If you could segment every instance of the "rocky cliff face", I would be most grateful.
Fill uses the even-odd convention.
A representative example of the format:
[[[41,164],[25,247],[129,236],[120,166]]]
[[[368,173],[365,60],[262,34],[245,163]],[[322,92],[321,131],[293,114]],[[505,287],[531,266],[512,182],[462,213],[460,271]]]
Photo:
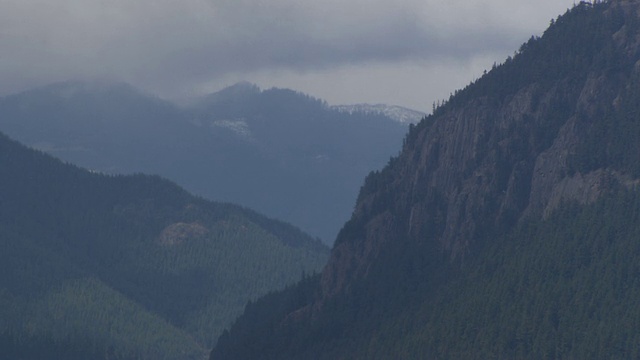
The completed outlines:
[[[575,231],[596,218],[595,234],[608,229],[600,241],[609,244],[618,232],[635,244],[632,216],[622,220],[617,231],[608,223],[633,209],[620,207],[618,215],[595,212],[578,222],[568,221],[573,215],[565,210],[589,207],[559,206],[566,202],[582,204],[627,201],[617,195],[640,183],[640,0],[614,0],[605,2],[581,3],[553,22],[541,38],[532,38],[513,56],[455,95],[409,131],[400,154],[381,171],[370,174],[362,187],[351,219],[342,228],[323,273],[287,291],[265,299],[248,310],[226,337],[221,337],[211,359],[298,358],[388,358],[409,357],[460,358],[484,357],[476,351],[485,345],[488,357],[535,357],[529,338],[575,332],[574,309],[561,310],[559,303],[594,302],[590,289],[580,294],[570,289],[558,300],[557,287],[575,286],[589,262],[600,257],[600,252]],[[614,300],[629,295],[630,279],[613,276],[615,269],[606,269],[611,277],[593,276],[585,284],[598,281],[607,284],[601,294]],[[556,344],[539,348],[559,358],[593,356],[593,351],[563,356]],[[449,353],[444,338],[455,339],[449,345],[456,348],[468,338],[468,353]],[[559,274],[548,293],[529,301],[549,279]],[[483,327],[501,317],[507,320],[495,334]],[[523,324],[522,316],[541,320],[527,323],[516,336],[514,330]],[[508,340],[499,346],[496,334],[503,331]],[[601,319],[588,332],[601,334]],[[619,253],[634,254],[633,246],[623,246]],[[588,255],[574,262],[575,250]],[[539,285],[522,285],[535,276]],[[609,289],[608,284],[620,284],[620,292]],[[525,247],[533,244],[546,250],[542,252]],[[630,338],[622,336],[621,346],[626,348]],[[549,223],[546,231],[529,230]],[[525,343],[520,356],[512,350]],[[477,341],[482,334],[489,334],[487,342]],[[508,262],[519,264],[509,269],[501,265]],[[619,316],[609,316],[613,323],[618,326]],[[602,351],[611,353],[608,339]],[[486,290],[482,301],[474,295]],[[596,269],[611,265],[607,259]],[[578,342],[588,342],[581,332]],[[450,314],[439,316],[450,305]],[[519,263],[528,254],[530,262]],[[492,290],[484,285],[500,284]],[[483,275],[490,281],[477,282]],[[477,315],[474,325],[468,319]],[[514,310],[508,316],[505,307]]]
[[[381,256],[398,247],[442,254],[453,263],[462,262],[478,246],[525,218],[547,216],[563,201],[590,202],[616,184],[629,186],[638,182],[637,175],[622,161],[608,161],[608,166],[584,165],[585,151],[598,151],[609,160],[616,160],[616,129],[602,123],[614,119],[632,124],[636,115],[624,102],[635,95],[636,82],[640,77],[640,33],[638,29],[640,1],[620,1],[579,5],[552,25],[541,39],[532,39],[521,48],[518,54],[454,96],[431,116],[410,131],[401,154],[381,172],[369,175],[362,189],[352,219],[344,227],[335,244],[330,261],[322,275],[322,288],[324,298],[348,289],[353,279],[366,277]],[[596,148],[589,149],[591,140],[596,139]],[[569,37],[574,43],[565,43]]]

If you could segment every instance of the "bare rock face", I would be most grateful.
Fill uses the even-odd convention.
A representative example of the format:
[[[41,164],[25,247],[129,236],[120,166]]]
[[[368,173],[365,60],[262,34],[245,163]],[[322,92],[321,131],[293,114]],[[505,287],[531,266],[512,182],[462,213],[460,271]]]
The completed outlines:
[[[163,246],[178,246],[190,240],[202,238],[208,234],[209,230],[201,224],[195,222],[191,223],[178,222],[170,225],[163,229],[158,238],[158,242]]]
[[[614,186],[634,186],[639,182],[623,167],[601,167],[582,172],[575,159],[583,149],[586,136],[594,136],[598,124],[620,109],[621,100],[640,76],[638,61],[640,54],[639,8],[639,1],[612,1],[599,20],[611,27],[600,44],[602,48],[591,49],[589,54],[556,54],[570,59],[584,57],[579,61],[594,61],[573,72],[568,65],[561,76],[544,75],[553,72],[554,59],[537,58],[536,50],[526,49],[461,92],[410,131],[401,155],[380,172],[369,176],[362,189],[351,221],[345,225],[336,242],[329,262],[322,275],[322,289],[325,298],[349,289],[351,280],[367,276],[382,256],[395,248],[424,249],[448,258],[452,262],[462,262],[478,246],[528,217],[541,218],[549,216],[563,202],[589,203]],[[511,90],[482,88],[496,82],[498,77],[518,84]],[[608,51],[618,59],[615,66],[598,64],[605,56]],[[551,41],[543,38],[530,46],[541,48]],[[527,67],[541,67],[540,76],[532,70],[528,77]],[[594,11],[589,3],[577,11]],[[551,28],[546,37],[555,36]]]

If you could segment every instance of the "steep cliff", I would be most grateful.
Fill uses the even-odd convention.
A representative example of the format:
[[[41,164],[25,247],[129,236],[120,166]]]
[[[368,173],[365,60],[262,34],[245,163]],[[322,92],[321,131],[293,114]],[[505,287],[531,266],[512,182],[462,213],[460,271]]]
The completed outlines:
[[[640,171],[640,0],[614,0],[606,2],[581,3],[553,22],[541,38],[532,37],[514,55],[456,94],[408,132],[401,154],[379,172],[370,173],[362,187],[351,220],[345,224],[334,245],[328,265],[316,280],[315,291],[282,312],[283,318],[272,323],[277,332],[263,343],[279,345],[278,350],[261,354],[262,358],[301,358],[316,353],[318,358],[412,358],[388,351],[400,342],[439,336],[449,339],[473,321],[457,315],[468,310],[446,308],[446,303],[456,303],[479,292],[470,280],[477,271],[489,285],[511,260],[496,249],[503,263],[490,265],[489,251],[499,243],[515,257],[527,257],[518,251],[539,242],[546,251],[545,237],[555,239],[560,226],[544,225],[551,217],[570,213],[566,205],[590,206],[607,195],[636,189]],[[211,357],[233,354],[234,347],[251,338],[249,319],[260,319],[260,307],[252,307],[220,342]],[[495,291],[490,308],[479,323],[485,325],[500,314],[504,303],[522,304],[517,294],[526,292],[531,273],[521,279],[505,281],[519,283],[522,287]],[[424,314],[423,319],[438,317],[430,312],[439,305],[453,313],[452,318],[421,324],[404,307]],[[411,354],[448,358],[451,349],[438,345]],[[517,347],[517,339],[498,350],[502,357],[532,356],[535,352],[506,354]],[[621,226],[610,232],[625,240],[636,228]],[[591,256],[585,263],[571,259],[571,274],[580,267],[596,266]],[[566,214],[566,228],[579,229],[583,224]],[[283,334],[296,328],[298,338],[289,341]],[[569,234],[569,239],[591,239],[591,234]],[[600,218],[604,227],[615,211],[611,210]],[[572,253],[583,249],[569,247],[555,253]],[[578,352],[558,352],[570,357],[580,357]],[[541,306],[539,314],[558,310]],[[374,350],[388,349],[384,356]],[[537,254],[554,255],[541,249]],[[508,245],[525,241],[521,247]],[[442,294],[457,294],[444,299]],[[399,316],[410,320],[397,322]],[[575,350],[585,344],[576,342]],[[467,339],[459,339],[461,348]],[[501,357],[488,351],[490,357]],[[576,302],[594,301],[584,298]],[[359,345],[344,345],[350,341]]]
[[[564,201],[592,202],[614,183],[636,185],[638,145],[633,136],[639,136],[634,102],[638,101],[638,81],[640,77],[640,39],[637,1],[615,1],[593,5],[583,3],[555,22],[540,39],[531,38],[515,56],[454,96],[431,116],[410,131],[401,155],[392,161],[382,172],[370,174],[362,189],[352,218],[336,241],[331,259],[321,279],[325,296],[344,290],[352,279],[365,275],[380,254],[392,247],[429,242],[428,251],[442,252],[452,261],[464,261],[480,243],[510,228],[525,217],[544,217]],[[619,146],[620,134],[629,137],[622,151],[634,157],[627,162],[612,149]],[[615,129],[614,119],[630,127]]]

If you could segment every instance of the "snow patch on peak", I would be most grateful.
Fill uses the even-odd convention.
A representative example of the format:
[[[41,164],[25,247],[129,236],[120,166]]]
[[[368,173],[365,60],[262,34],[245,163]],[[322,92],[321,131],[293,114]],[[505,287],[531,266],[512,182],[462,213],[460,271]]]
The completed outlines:
[[[250,139],[252,136],[248,123],[245,119],[223,119],[219,120],[216,120],[211,123],[211,127],[217,127],[226,129],[231,131],[244,138]]]
[[[355,104],[353,105],[339,105],[331,106],[332,109],[342,112],[345,112],[351,114],[356,113],[377,114],[386,116],[396,121],[407,125],[417,123],[425,117],[426,113],[394,105],[378,104],[370,105],[372,104]]]

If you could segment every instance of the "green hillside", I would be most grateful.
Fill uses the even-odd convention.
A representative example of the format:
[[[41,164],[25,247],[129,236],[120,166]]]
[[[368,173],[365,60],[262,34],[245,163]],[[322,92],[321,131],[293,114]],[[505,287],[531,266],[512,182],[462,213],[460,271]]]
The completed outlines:
[[[369,354],[360,358],[394,358],[393,354],[406,354],[406,358],[420,357],[430,353],[432,357],[477,359],[500,358],[562,359],[567,358],[595,359],[602,358],[631,359],[640,357],[640,335],[637,331],[640,321],[640,265],[637,258],[640,253],[640,196],[636,189],[617,191],[588,206],[567,203],[547,220],[524,224],[510,234],[497,241],[464,270],[469,276],[455,281],[433,297],[432,302],[419,304],[383,327],[384,331],[376,331],[376,342],[368,344]],[[402,339],[397,342],[385,342],[385,338]]]
[[[264,297],[248,308],[231,330],[223,336],[211,359],[451,359],[562,359],[566,358],[597,359],[605,358],[630,359],[640,357],[640,306],[637,301],[640,295],[640,196],[637,192],[620,189],[588,207],[573,203],[564,205],[547,220],[524,223],[483,250],[468,264],[434,283],[417,282],[415,278],[374,277],[359,284],[357,290],[325,303],[320,318],[302,321],[282,320],[286,315],[306,305],[319,294],[319,277],[308,279],[285,291]],[[406,254],[395,259],[400,263],[409,264],[416,257]],[[431,274],[424,277],[432,282],[436,276]]]
[[[192,196],[172,183],[153,176],[108,176],[92,173],[61,162],[39,152],[28,149],[1,135],[0,140],[0,267],[0,323],[0,337],[7,352],[14,351],[17,358],[53,358],[41,355],[52,349],[64,350],[58,358],[82,357],[92,353],[91,358],[138,358],[171,359],[200,358],[217,336],[243,309],[247,301],[296,281],[305,273],[313,273],[322,269],[328,254],[326,247],[295,228],[233,205],[214,203]]]

